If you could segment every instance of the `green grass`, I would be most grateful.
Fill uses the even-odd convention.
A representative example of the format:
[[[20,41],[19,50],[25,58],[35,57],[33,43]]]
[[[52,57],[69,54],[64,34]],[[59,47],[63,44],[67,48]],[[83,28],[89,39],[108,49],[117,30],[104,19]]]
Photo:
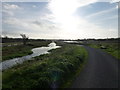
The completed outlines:
[[[2,72],[0,72],[0,89],[2,90]]]
[[[69,87],[77,74],[78,73],[79,73],[85,62],[87,57],[87,51],[82,47],[74,45],[69,45],[67,44],[58,49],[53,50],[52,49],[50,54],[49,54],[38,56],[35,58],[33,58],[34,60],[24,62],[23,64],[16,66],[10,69],[4,71],[3,74],[3,89],[8,88],[12,90],[16,89],[31,88],[53,88],[54,86],[59,87]]]
[[[46,46],[51,42],[49,41],[41,41],[39,42],[31,42],[26,45],[20,45],[7,47],[3,47],[2,50],[2,61],[3,61],[14,58],[23,56],[28,55],[34,53],[30,50],[33,48],[42,46]]]
[[[18,46],[8,47],[3,48],[2,53],[2,61],[14,58],[24,56],[29,54],[33,54],[32,53],[31,49],[34,48],[29,46],[25,45],[27,46],[21,45]]]
[[[120,46],[120,43],[103,43],[99,44],[89,44],[90,47],[97,48],[101,49],[101,47],[101,45],[106,47],[106,49],[102,49],[102,50],[106,52],[115,57],[115,58],[120,60],[120,56],[118,55],[120,52],[120,48],[117,46]]]

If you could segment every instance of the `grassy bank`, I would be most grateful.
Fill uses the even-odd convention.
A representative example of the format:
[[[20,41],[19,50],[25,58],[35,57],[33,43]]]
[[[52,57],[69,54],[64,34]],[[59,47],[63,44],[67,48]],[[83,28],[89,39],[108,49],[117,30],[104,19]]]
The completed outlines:
[[[14,58],[23,56],[27,55],[32,54],[32,53],[31,49],[37,47],[43,46],[47,46],[50,42],[51,41],[42,41],[38,42],[30,42],[26,45],[21,45],[23,44],[14,46],[4,47],[2,49],[2,61]],[[7,42],[6,44],[8,44]],[[17,44],[16,42],[15,44]],[[4,42],[4,44],[5,44],[5,43]],[[12,46],[12,43],[11,44]],[[18,44],[19,44],[19,43],[18,42]]]
[[[48,54],[36,57],[37,58],[33,58],[34,60],[24,62],[24,63],[13,68],[7,70],[3,72],[3,89],[6,88],[8,88],[12,90],[14,89],[29,88],[47,88],[64,87],[69,86],[72,81],[75,77],[76,73],[78,73],[80,70],[83,64],[86,60],[87,56],[87,51],[82,47],[74,45],[69,45],[67,44],[58,49],[53,50],[52,49],[50,54]]]
[[[120,60],[120,55],[119,57],[120,49],[118,46],[120,45],[120,43],[101,43],[99,44],[89,44],[90,47],[97,48],[101,49],[106,52],[118,59]],[[104,47],[104,48],[103,49],[103,47]]]

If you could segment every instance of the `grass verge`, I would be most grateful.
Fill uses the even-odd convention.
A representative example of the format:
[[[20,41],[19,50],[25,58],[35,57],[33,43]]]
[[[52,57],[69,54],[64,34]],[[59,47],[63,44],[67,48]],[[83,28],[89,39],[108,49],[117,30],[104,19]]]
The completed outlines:
[[[119,56],[120,51],[120,47],[119,49],[120,43],[102,43],[100,44],[88,44],[89,46],[93,48],[97,48],[101,49],[106,52],[115,57],[115,58],[120,60],[120,54]],[[102,46],[106,47],[102,49],[101,46]]]
[[[80,70],[80,69],[83,65],[86,60],[87,56],[87,51],[82,47],[74,45],[65,45],[58,49],[53,50],[52,49],[50,54],[48,54],[39,56],[30,61],[27,61],[22,64],[12,68],[4,71],[3,74],[3,89],[8,88],[13,90],[15,89],[28,88],[26,89],[35,88],[54,88],[65,87],[69,87],[72,81]]]

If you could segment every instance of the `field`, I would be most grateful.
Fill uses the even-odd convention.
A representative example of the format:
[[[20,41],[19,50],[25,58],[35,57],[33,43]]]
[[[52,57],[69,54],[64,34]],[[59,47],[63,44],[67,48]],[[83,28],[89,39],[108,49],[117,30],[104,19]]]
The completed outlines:
[[[23,56],[27,55],[32,54],[32,53],[31,49],[37,47],[46,46],[51,42],[49,41],[42,41],[38,42],[28,42],[28,44],[26,45],[20,44],[22,43],[16,43],[18,42],[14,43],[5,43],[3,44],[2,53],[2,61],[3,61],[14,58]],[[13,45],[16,44],[18,45]],[[9,46],[10,45],[12,46]]]
[[[50,50],[51,53],[49,54],[38,56],[36,57],[31,60],[27,61],[20,65],[18,65],[10,69],[3,71],[3,89],[8,88],[12,90],[19,88],[19,89],[28,88],[28,89],[33,88],[47,88],[64,87],[69,87],[74,79],[75,79],[76,75],[79,73],[83,66],[86,62],[86,61],[88,54],[84,47],[76,45],[66,44],[62,44],[58,42],[56,43],[62,46],[62,47],[58,49]]]

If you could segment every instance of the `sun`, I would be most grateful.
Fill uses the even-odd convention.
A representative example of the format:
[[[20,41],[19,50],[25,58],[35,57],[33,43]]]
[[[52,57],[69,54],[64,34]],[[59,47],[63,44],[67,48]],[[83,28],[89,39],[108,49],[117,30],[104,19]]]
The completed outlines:
[[[78,21],[74,15],[74,14],[76,10],[79,6],[79,3],[78,5],[77,0],[51,0],[51,1],[48,6],[52,12],[52,13],[55,18],[55,22],[60,23],[62,31],[64,31],[64,33],[68,33],[66,32],[70,33],[74,33],[77,26]]]

